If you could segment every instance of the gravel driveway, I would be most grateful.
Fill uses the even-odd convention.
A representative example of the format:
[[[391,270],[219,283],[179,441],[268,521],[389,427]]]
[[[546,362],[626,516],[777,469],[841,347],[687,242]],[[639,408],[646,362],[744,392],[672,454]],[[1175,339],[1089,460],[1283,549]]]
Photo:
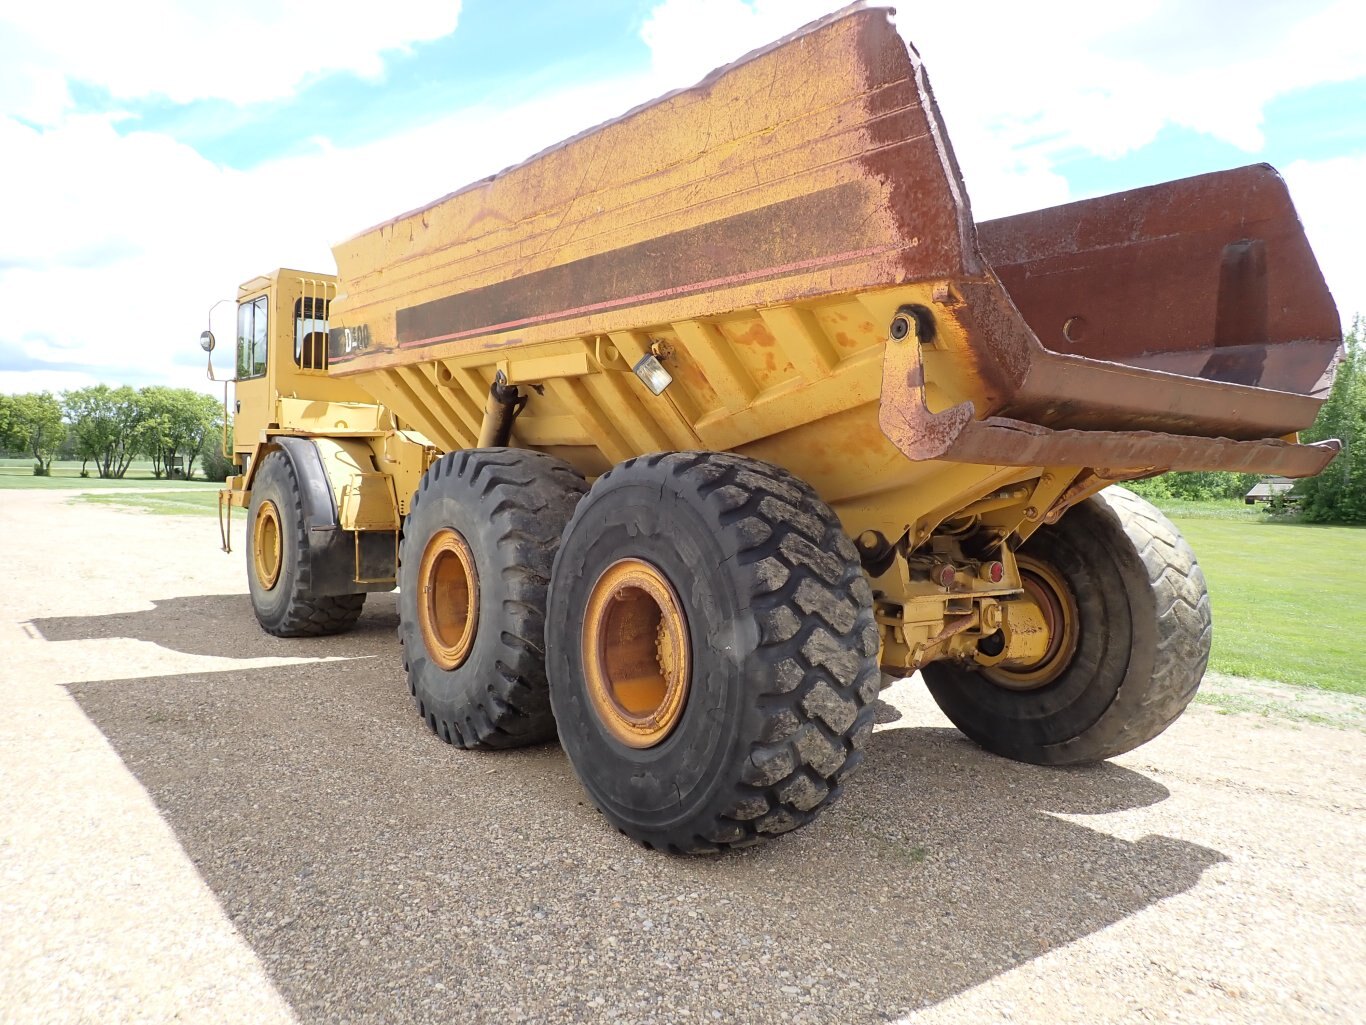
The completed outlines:
[[[951,729],[916,683],[887,691],[864,771],[815,826],[759,848],[714,859],[679,859],[648,853],[612,831],[588,804],[557,746],[494,754],[460,752],[436,740],[410,707],[397,651],[393,595],[372,596],[356,633],[336,639],[282,641],[259,632],[246,599],[242,554],[220,555],[215,522],[71,503],[69,492],[0,492],[0,547],[10,580],[0,601],[4,715],[0,717],[0,1020],[7,1022],[787,1022],[1216,1022],[1362,1022],[1366,991],[1362,864],[1366,737],[1359,732],[1194,707],[1169,733],[1131,755],[1083,771],[1026,767],[986,755]],[[1345,716],[1359,716],[1362,703],[1342,698]]]

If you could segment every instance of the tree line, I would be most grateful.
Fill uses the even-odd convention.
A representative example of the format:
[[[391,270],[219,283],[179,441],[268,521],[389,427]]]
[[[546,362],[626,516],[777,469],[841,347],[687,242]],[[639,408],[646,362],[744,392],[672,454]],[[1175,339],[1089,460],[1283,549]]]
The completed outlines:
[[[1366,524],[1366,322],[1358,315],[1345,340],[1344,354],[1338,365],[1331,392],[1312,429],[1304,433],[1304,440],[1313,441],[1336,438],[1342,442],[1342,451],[1319,476],[1298,482],[1294,490],[1299,499],[1300,516],[1304,521],[1322,523]]]
[[[150,458],[155,478],[169,477],[177,469],[188,479],[201,459],[210,477],[217,474],[223,461],[219,453],[224,408],[218,399],[190,389],[155,385],[138,389],[100,385],[62,392],[59,396],[47,391],[16,395],[0,395],[0,449],[32,456],[35,475],[48,476],[56,458],[80,459],[82,477],[89,476],[92,465],[101,478],[123,478],[135,457]]]

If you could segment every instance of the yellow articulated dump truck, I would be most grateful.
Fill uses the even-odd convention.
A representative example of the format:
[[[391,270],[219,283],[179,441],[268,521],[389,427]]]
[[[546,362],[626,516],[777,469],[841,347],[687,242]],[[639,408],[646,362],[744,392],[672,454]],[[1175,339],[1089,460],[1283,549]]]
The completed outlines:
[[[1080,764],[1122,754],[1161,733],[1191,701],[1208,660],[1212,615],[1194,554],[1158,510],[1115,484],[1170,470],[1237,470],[1305,477],[1325,467],[1337,443],[1297,444],[1322,401],[1342,338],[1338,316],[1280,176],[1268,166],[1245,167],[977,224],[924,70],[882,9],[855,4],[670,94],[336,246],[337,277],[280,269],[239,289],[234,450],[239,466],[223,502],[245,510],[250,598],[263,628],[280,636],[334,633],[354,625],[368,591],[397,589],[403,661],[418,713],[442,739],[464,748],[502,748],[559,738],[585,789],[612,825],[654,849],[703,853],[752,843],[810,822],[861,763],[882,681],[919,671],[944,714],[987,751],[1037,764]]]

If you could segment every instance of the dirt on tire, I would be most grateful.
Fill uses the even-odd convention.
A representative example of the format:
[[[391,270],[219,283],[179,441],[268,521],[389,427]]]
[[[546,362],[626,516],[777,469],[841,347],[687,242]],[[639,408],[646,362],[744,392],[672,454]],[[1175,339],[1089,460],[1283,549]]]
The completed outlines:
[[[1025,690],[997,685],[987,674],[945,660],[926,666],[922,673],[940,709],[971,738],[995,754],[1038,764],[1086,764],[1129,752],[1159,735],[1186,709],[1198,689],[1209,659],[1213,622],[1207,586],[1194,554],[1177,529],[1155,506],[1124,488],[1110,487],[1069,511],[1059,523],[1040,528],[1019,551],[1023,558],[1039,558],[1057,574],[1071,593],[1080,636],[1070,660],[1054,680]]]

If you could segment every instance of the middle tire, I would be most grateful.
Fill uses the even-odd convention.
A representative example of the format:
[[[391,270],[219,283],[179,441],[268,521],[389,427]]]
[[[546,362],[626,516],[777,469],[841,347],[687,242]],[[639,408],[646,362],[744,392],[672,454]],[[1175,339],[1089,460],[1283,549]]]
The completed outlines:
[[[400,557],[399,632],[410,689],[423,720],[444,740],[462,748],[507,748],[552,739],[555,731],[547,690],[543,645],[545,598],[553,558],[562,530],[586,485],[581,475],[566,463],[538,452],[505,447],[450,452],[432,465],[422,479],[403,525]]]
[[[776,466],[725,453],[694,452],[650,455],[627,461],[600,478],[575,511],[556,556],[547,608],[547,657],[552,703],[563,747],[592,800],[618,829],[651,848],[699,854],[756,842],[807,823],[839,794],[841,781],[857,766],[874,721],[870,704],[879,692],[878,637],[870,591],[855,550],[832,511],[809,486]]]

